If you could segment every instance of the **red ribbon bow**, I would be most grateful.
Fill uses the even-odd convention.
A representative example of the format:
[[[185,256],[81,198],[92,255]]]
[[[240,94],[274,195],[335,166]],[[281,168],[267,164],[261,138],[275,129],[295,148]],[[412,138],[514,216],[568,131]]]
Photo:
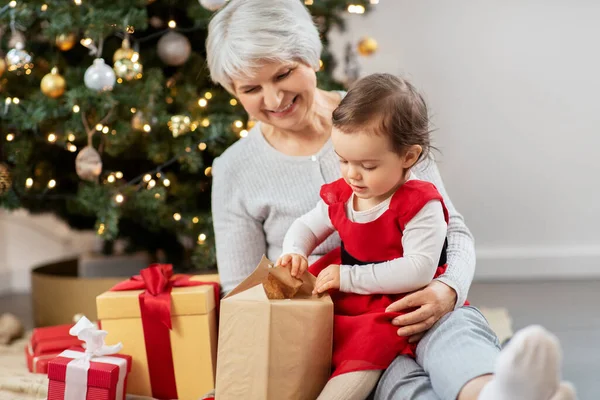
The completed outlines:
[[[205,285],[213,285],[215,301],[218,316],[218,307],[220,296],[218,283],[212,282],[191,281],[189,275],[173,274],[172,264],[153,264],[140,271],[140,275],[134,276],[129,279],[114,286],[110,291],[145,290],[139,296],[139,300],[151,386],[153,397],[160,399],[178,399],[177,393],[170,337],[169,332],[172,328],[171,313],[171,292],[174,287],[185,287]]]

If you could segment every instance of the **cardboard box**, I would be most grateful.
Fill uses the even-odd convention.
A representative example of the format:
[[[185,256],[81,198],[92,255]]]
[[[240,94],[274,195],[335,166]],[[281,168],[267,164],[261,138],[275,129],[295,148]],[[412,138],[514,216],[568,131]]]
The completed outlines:
[[[303,285],[293,299],[269,300],[261,283],[269,274],[270,261],[263,257],[255,272],[221,301],[216,387],[216,399],[221,400],[315,400],[330,377],[333,333],[333,304],[329,295],[313,296],[312,291],[316,279],[307,272],[302,278]]]
[[[170,294],[172,330],[160,325],[149,331],[164,330],[166,337],[160,346],[150,346],[150,352],[172,349],[167,355],[173,366],[171,370],[165,363],[149,361],[146,339],[146,334],[151,333],[144,330],[143,322],[139,297],[145,290],[108,291],[97,297],[97,313],[103,330],[108,331],[107,341],[113,343],[120,342],[124,345],[122,352],[133,356],[133,363],[128,382],[128,393],[150,397],[165,398],[157,387],[168,385],[168,374],[174,374],[177,398],[181,400],[197,400],[214,387],[217,341],[216,301],[213,285],[205,284],[200,286],[182,287],[174,287]],[[189,281],[207,282],[206,276],[192,276]],[[157,368],[164,370],[157,374]]]

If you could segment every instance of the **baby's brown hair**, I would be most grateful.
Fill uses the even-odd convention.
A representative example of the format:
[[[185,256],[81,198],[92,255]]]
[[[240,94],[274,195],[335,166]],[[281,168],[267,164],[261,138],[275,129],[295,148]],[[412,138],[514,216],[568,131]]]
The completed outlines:
[[[353,85],[333,113],[333,126],[345,133],[353,133],[360,130],[388,136],[394,152],[401,155],[409,146],[419,145],[423,148],[420,158],[427,154],[430,148],[430,138],[429,119],[427,106],[422,96],[411,83],[406,80],[387,73],[376,73],[362,78]]]

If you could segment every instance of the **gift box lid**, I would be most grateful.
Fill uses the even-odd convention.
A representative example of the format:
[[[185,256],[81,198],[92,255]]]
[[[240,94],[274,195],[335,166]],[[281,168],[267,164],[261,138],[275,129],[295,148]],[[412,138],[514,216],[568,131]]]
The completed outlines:
[[[75,324],[65,324],[61,325],[35,328],[32,330],[32,334],[30,340],[32,347],[36,346],[38,342],[46,340],[51,340],[55,339],[60,338],[70,337],[69,332],[70,328]]]
[[[182,287],[173,288],[171,294],[171,316],[207,314],[215,308],[215,297],[212,284],[198,286]],[[102,320],[111,319],[134,318],[140,318],[139,296],[144,290],[128,290],[126,291],[107,291],[100,295],[96,298],[98,319]],[[197,275],[190,278],[191,281],[195,281],[208,282],[205,276]]]
[[[38,341],[34,343],[30,343],[28,347],[31,354],[35,356],[54,353],[59,353],[62,351],[74,346],[80,346],[83,342],[76,337],[70,336],[66,336],[64,337],[50,338]]]
[[[109,389],[117,384],[119,376],[119,369],[118,365],[94,361],[94,358],[90,362],[90,368],[88,372],[88,386]],[[48,379],[61,382],[64,382],[66,377],[67,365],[75,359],[59,355],[48,362]],[[128,355],[115,354],[107,357],[113,357],[122,358],[127,361],[127,372],[130,373],[132,362],[132,357]],[[73,347],[68,350],[84,352],[84,349],[80,347]]]

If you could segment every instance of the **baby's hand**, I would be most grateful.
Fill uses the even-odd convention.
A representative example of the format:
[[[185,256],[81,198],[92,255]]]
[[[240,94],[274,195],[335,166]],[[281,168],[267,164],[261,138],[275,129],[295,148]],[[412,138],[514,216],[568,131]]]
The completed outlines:
[[[280,257],[275,264],[276,266],[289,267],[291,268],[291,275],[298,278],[301,277],[308,268],[308,260],[303,255],[297,254],[291,253],[293,254],[286,254]]]
[[[322,293],[331,289],[340,289],[340,265],[332,264],[320,272],[318,276],[314,287],[313,294],[318,294]]]

